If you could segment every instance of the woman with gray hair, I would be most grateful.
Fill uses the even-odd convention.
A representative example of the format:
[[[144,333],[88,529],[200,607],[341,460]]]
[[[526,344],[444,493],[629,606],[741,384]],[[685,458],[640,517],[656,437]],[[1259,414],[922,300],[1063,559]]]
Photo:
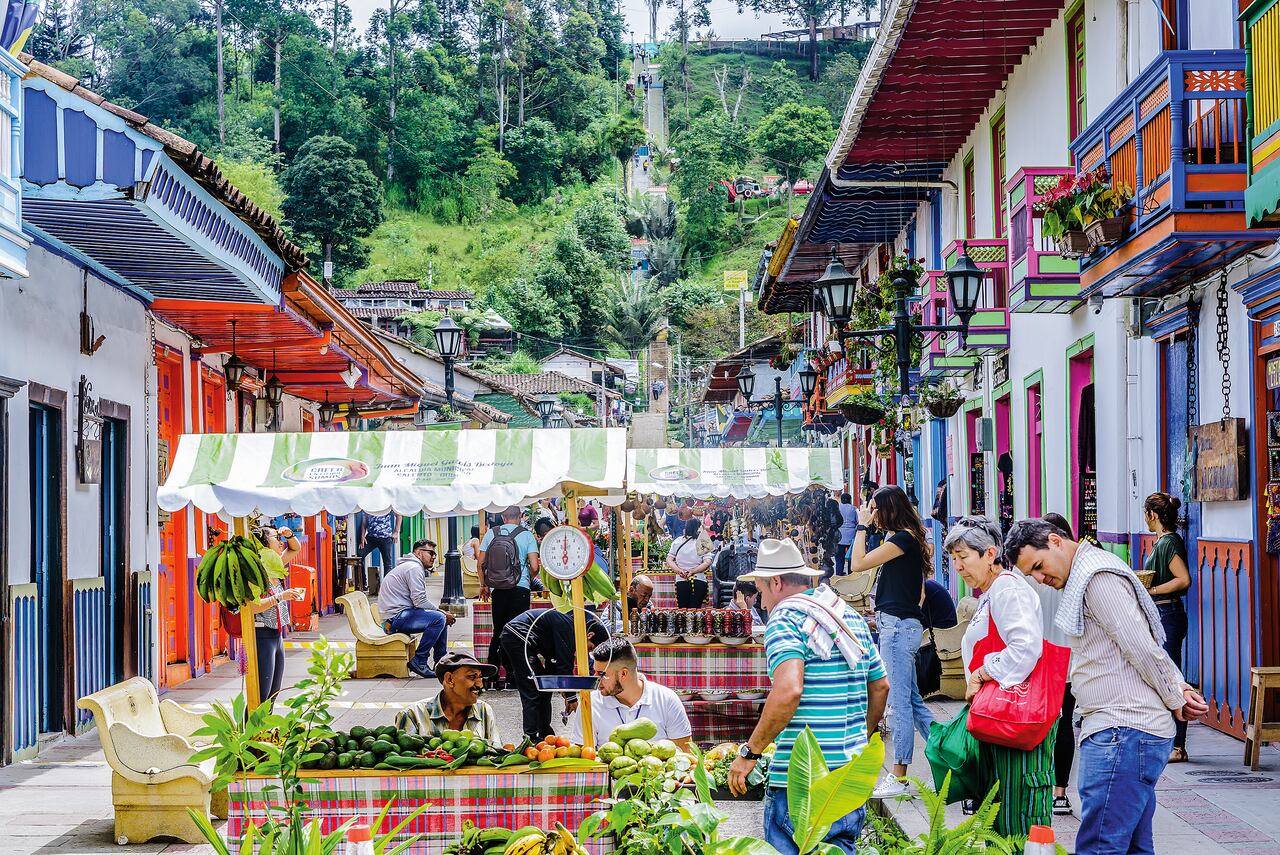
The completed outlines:
[[[1003,548],[1000,527],[988,517],[964,517],[949,530],[943,547],[967,586],[981,590],[978,607],[963,636],[961,652],[968,680],[965,700],[972,700],[984,682],[995,681],[1006,690],[1026,681],[1039,661],[1043,646],[1041,607],[1037,595],[1021,572],[1006,569],[997,562]],[[1051,825],[1052,813],[1053,757],[1056,726],[1036,749],[1025,751],[980,742],[980,771],[988,786],[998,783],[999,810],[994,829],[1004,836],[1027,835],[1032,825]]]

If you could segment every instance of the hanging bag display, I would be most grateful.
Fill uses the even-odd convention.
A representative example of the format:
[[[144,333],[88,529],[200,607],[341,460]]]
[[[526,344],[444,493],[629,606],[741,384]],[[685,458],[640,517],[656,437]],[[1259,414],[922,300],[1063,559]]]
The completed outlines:
[[[968,731],[981,742],[1025,751],[1035,748],[1046,738],[1060,716],[1071,650],[1043,640],[1042,653],[1029,678],[1024,682],[1007,689],[992,681],[984,683],[970,703]],[[989,634],[975,645],[972,662],[974,671],[985,661],[988,655],[1004,650],[1007,646],[999,633],[993,618],[989,618]]]

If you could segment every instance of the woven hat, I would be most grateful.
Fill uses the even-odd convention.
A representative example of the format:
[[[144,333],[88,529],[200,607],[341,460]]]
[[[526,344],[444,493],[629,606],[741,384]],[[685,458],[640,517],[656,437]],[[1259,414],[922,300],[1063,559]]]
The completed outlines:
[[[791,539],[780,539],[766,538],[761,541],[759,545],[756,566],[750,573],[742,574],[739,579],[752,581],[789,574],[795,574],[813,577],[818,577],[822,575],[821,571],[811,568],[805,564],[801,551]]]

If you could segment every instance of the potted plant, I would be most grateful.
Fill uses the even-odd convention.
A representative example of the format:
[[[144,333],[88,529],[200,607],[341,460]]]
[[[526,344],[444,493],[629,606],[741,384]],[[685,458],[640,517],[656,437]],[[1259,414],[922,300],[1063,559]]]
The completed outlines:
[[[884,416],[887,410],[887,405],[883,397],[872,391],[864,391],[851,396],[839,405],[842,414],[852,423],[863,425],[872,425],[878,423]]]
[[[944,381],[934,384],[925,384],[919,387],[917,393],[920,403],[924,405],[931,415],[936,418],[949,418],[955,415],[963,404],[964,398],[953,384],[948,381]]]
[[[1085,175],[1078,203],[1088,239],[1092,249],[1117,244],[1123,237],[1127,216],[1124,212],[1132,196],[1132,190],[1122,182],[1114,182],[1104,166]]]
[[[1057,242],[1059,254],[1066,258],[1082,258],[1089,255],[1090,249],[1079,207],[1076,203],[1077,175],[1062,175],[1058,181],[1042,198],[1043,213],[1042,218],[1042,235]]]

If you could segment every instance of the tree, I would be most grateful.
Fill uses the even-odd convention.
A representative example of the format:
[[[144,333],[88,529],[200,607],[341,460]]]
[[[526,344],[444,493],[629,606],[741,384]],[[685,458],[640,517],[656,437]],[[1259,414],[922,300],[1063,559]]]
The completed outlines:
[[[504,155],[515,168],[518,178],[513,188],[512,197],[517,203],[536,202],[546,198],[553,187],[560,149],[555,127],[548,121],[539,117],[529,118],[522,126],[512,128],[507,132]]]
[[[677,282],[662,290],[661,297],[666,314],[671,324],[683,328],[689,328],[694,310],[700,307],[718,305],[724,302],[724,293],[722,288],[713,283],[694,279],[685,279]],[[734,319],[734,329],[736,334],[736,318]]]
[[[812,107],[794,103],[787,103],[775,109],[762,120],[750,136],[752,146],[760,155],[776,162],[782,169],[788,185],[788,218],[792,210],[792,184],[805,165],[827,153],[833,138],[833,130],[830,115],[824,107]]]
[[[654,339],[663,322],[662,306],[655,291],[640,281],[626,276],[608,288],[601,309],[602,331],[608,339],[626,349],[633,358]]]
[[[820,88],[829,111],[833,117],[842,116],[859,77],[862,66],[857,57],[851,53],[843,52],[836,55],[822,75],[822,84]]]
[[[478,215],[480,219],[488,219],[501,211],[511,210],[512,205],[501,197],[502,190],[516,177],[516,169],[495,149],[496,127],[488,126],[477,136],[474,155],[465,172],[465,189],[471,209],[464,209],[464,216]]]
[[[619,115],[605,129],[604,140],[607,147],[618,161],[623,174],[623,193],[629,192],[626,180],[626,166],[635,150],[647,140],[647,134],[639,119],[631,115]]]
[[[760,97],[767,109],[773,109],[785,103],[792,102],[802,103],[804,100],[803,91],[795,73],[785,60],[776,60],[759,79]]]
[[[682,270],[682,255],[679,248],[678,242],[673,239],[658,239],[650,241],[646,249],[646,257],[649,263],[649,275],[659,288],[664,288],[674,283],[680,277]]]
[[[837,13],[847,6],[846,0],[738,0],[739,13],[746,7],[757,13],[778,14],[783,15],[788,22],[807,29],[809,36],[810,80],[815,82],[819,80],[818,37],[818,28],[830,22]]]
[[[572,222],[585,248],[600,258],[610,270],[619,271],[630,268],[631,241],[625,230],[621,219],[613,205],[596,194],[574,212]]]
[[[283,183],[287,198],[284,203],[284,211],[295,231],[310,236],[323,248],[325,261],[330,261],[335,250],[345,257],[358,256],[362,247],[361,238],[368,236],[383,219],[381,184],[347,141],[334,136],[315,136],[305,143],[292,164],[284,173]]]

